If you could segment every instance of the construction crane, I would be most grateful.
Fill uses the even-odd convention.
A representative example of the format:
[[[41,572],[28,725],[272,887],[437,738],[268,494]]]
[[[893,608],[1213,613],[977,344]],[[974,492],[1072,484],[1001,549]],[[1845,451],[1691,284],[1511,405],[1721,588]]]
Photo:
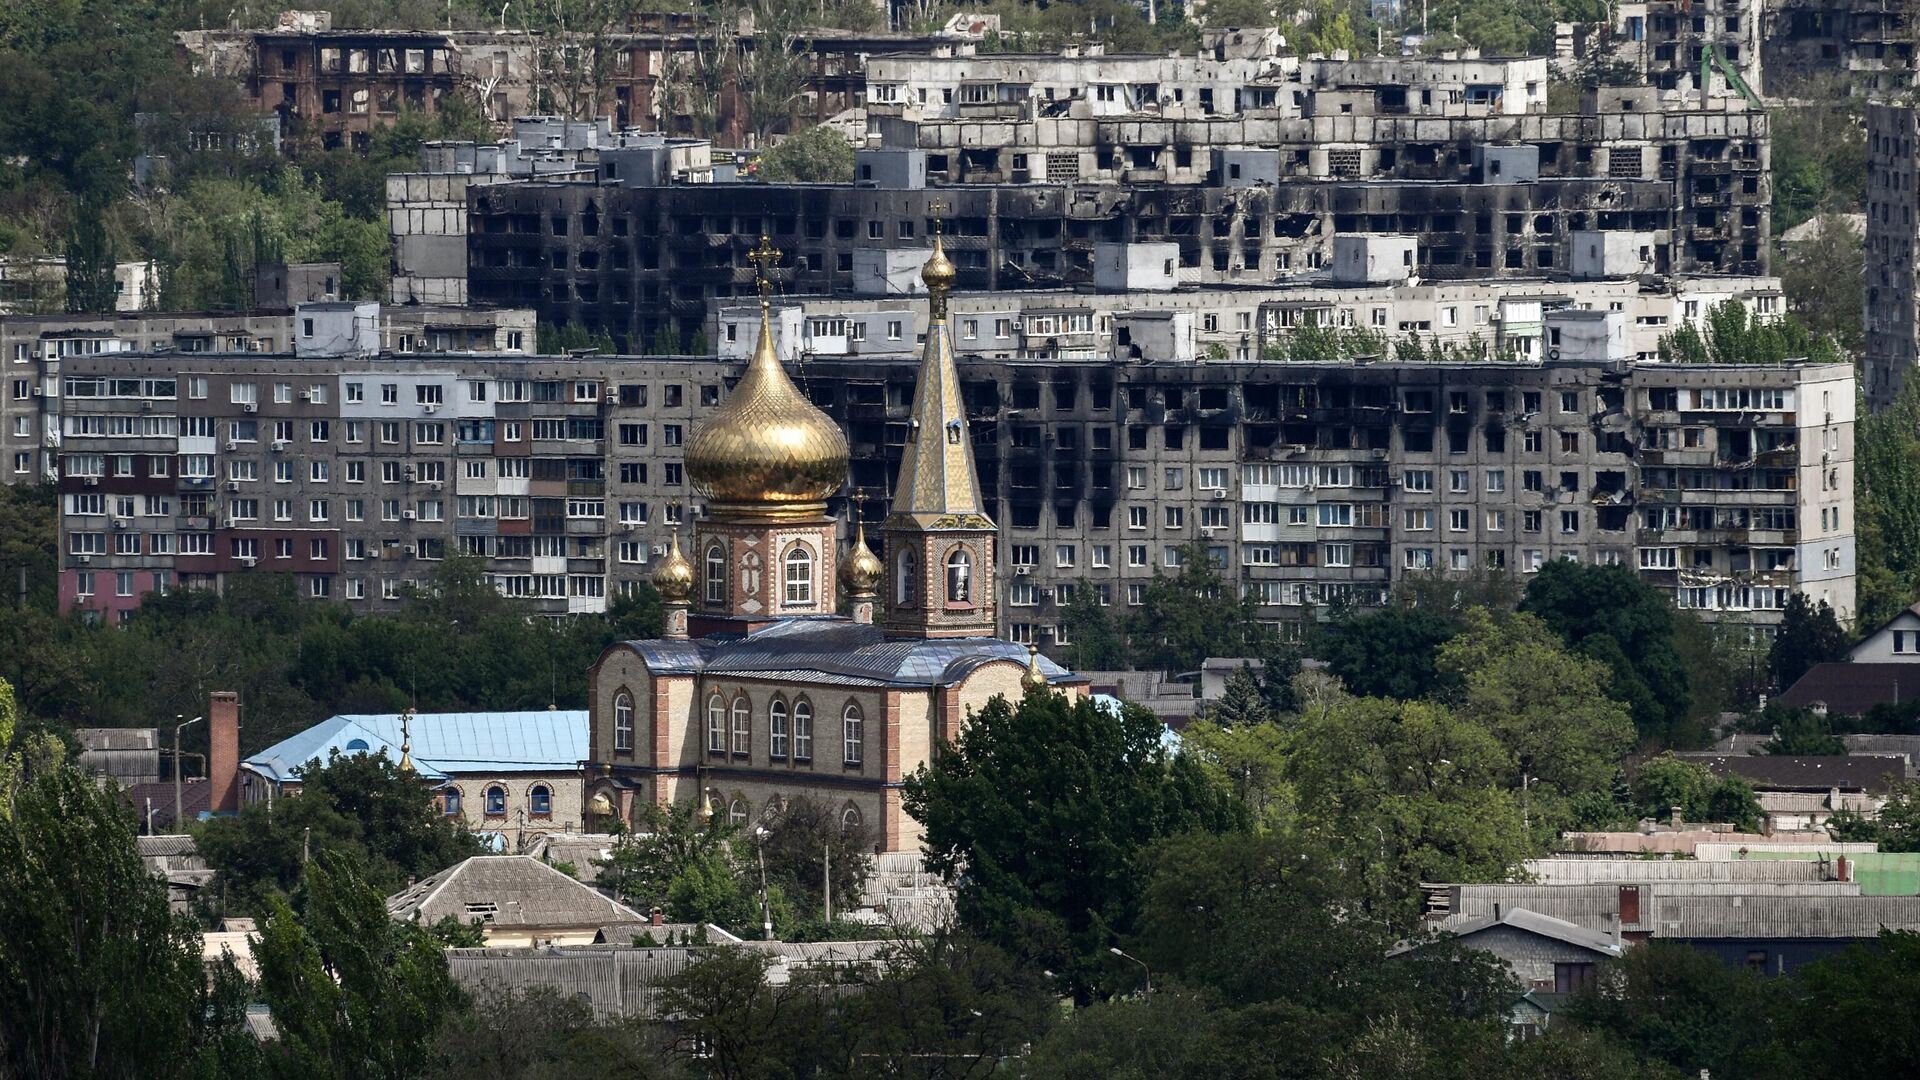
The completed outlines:
[[[1713,69],[1717,68],[1725,78],[1730,89],[1735,90],[1755,109],[1763,108],[1761,100],[1737,71],[1720,53],[1716,45],[1709,42],[1701,48],[1699,87],[1704,102],[1710,88],[1710,76]]]

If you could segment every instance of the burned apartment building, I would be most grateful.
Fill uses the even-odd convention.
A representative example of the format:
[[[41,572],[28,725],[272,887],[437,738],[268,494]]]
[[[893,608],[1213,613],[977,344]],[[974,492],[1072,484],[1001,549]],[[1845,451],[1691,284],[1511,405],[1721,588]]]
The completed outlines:
[[[1766,0],[1628,0],[1611,6],[1612,34],[1597,44],[1595,59],[1631,66],[1651,86],[1665,90],[1700,89],[1703,70],[1711,83],[1741,81],[1752,95],[1763,94],[1763,55],[1768,23]],[[1733,84],[1726,92],[1737,95],[1739,87]],[[1708,61],[1708,49],[1719,63]]]
[[[267,264],[254,273],[255,310],[247,312],[145,312],[93,315],[0,316],[0,479],[1,484],[30,484],[53,480],[65,430],[60,417],[64,365],[79,357],[128,354],[169,357],[178,365],[202,354],[253,354],[299,358],[324,353],[527,353],[536,346],[532,312],[423,304],[401,307],[335,300],[338,264]]]
[[[1770,0],[1767,4],[1768,29],[1762,45],[1763,63],[1776,87],[1806,88],[1815,94],[1835,83],[1857,95],[1886,95],[1910,91],[1914,84],[1914,32],[1907,25],[1912,10],[1897,0]]]
[[[769,44],[755,37],[750,15],[730,26],[702,14],[656,13],[635,16],[631,23],[569,38],[515,29],[413,31],[334,28],[330,12],[290,10],[268,29],[182,31],[175,36],[200,73],[233,79],[258,110],[282,114],[295,136],[310,136],[323,146],[365,149],[373,131],[392,123],[402,110],[437,111],[449,95],[464,95],[498,125],[522,115],[561,112],[575,117],[606,116],[617,130],[631,127],[720,138],[730,145],[746,145],[755,134],[753,82],[741,79],[739,58]],[[876,51],[929,51],[955,36],[819,31],[786,44],[796,58],[798,89],[787,104],[797,117],[820,122],[864,101],[864,57]],[[712,74],[702,70],[716,52],[736,56],[717,93],[707,86]]]
[[[468,191],[468,297],[477,302],[534,308],[542,320],[605,329],[628,351],[644,351],[663,339],[693,342],[701,333],[710,301],[750,294],[753,278],[746,255],[763,232],[796,257],[779,272],[784,292],[840,297],[856,294],[860,261],[874,251],[916,249],[937,225],[945,230],[962,289],[978,291],[1091,284],[1096,244],[1175,244],[1179,279],[1198,284],[1269,283],[1325,265],[1337,234],[1414,235],[1418,260],[1408,271],[1424,279],[1536,277],[1569,267],[1578,234],[1618,231],[1643,236],[1649,273],[1764,275],[1766,207],[1729,205],[1729,188],[1683,199],[1669,180],[1602,177],[1543,178],[1519,185],[1398,180],[1291,182],[1274,186],[965,185],[961,187],[888,189],[857,186],[697,184],[641,187],[550,180],[499,184]],[[1722,162],[1721,184],[1739,184],[1731,162]]]
[[[1865,283],[1864,310],[1865,348],[1862,363],[1865,396],[1870,409],[1884,409],[1895,401],[1910,378],[1920,350],[1920,279],[1915,266],[1916,239],[1920,239],[1920,223],[1916,223],[1916,209],[1920,204],[1920,110],[1905,104],[1871,103],[1866,109],[1867,203],[1864,261]]]
[[[1001,632],[1018,639],[1063,642],[1062,611],[1077,587],[1123,609],[1196,540],[1273,623],[1296,625],[1334,602],[1378,603],[1409,574],[1530,573],[1551,558],[1626,565],[1705,618],[1767,632],[1793,590],[1853,611],[1853,371],[1842,365],[1700,367],[1626,362],[1624,313],[1565,311],[1547,317],[1549,355],[1539,363],[1301,363],[990,359],[961,348],[960,371],[987,512],[1000,527]],[[295,574],[304,593],[373,608],[391,605],[450,552],[481,555],[498,587],[549,614],[591,611],[646,579],[682,514],[700,512],[684,476],[684,444],[738,378],[740,363],[707,358],[196,354],[102,353],[71,359],[62,370],[62,604],[116,618],[154,589],[219,586],[232,574],[271,569]],[[845,426],[852,449],[847,490],[873,496],[867,518],[878,522],[907,434],[918,356],[909,341],[895,352],[811,360],[794,371],[811,398]]]
[[[1328,267],[1271,284],[1186,285],[1177,278],[1178,249],[1173,243],[1095,244],[1093,285],[955,293],[949,299],[957,346],[991,359],[1089,359],[1108,356],[1182,361],[1284,359],[1292,332],[1310,326],[1344,334],[1363,330],[1381,359],[1395,356],[1413,344],[1451,357],[1538,361],[1546,356],[1546,315],[1574,309],[1622,312],[1627,330],[1625,358],[1642,362],[1660,359],[1662,338],[1687,325],[1705,331],[1708,315],[1725,302],[1740,304],[1754,321],[1768,321],[1786,311],[1778,278],[1717,275],[1660,276],[1647,273],[1649,237],[1617,232],[1574,234],[1574,263],[1562,276],[1429,280],[1409,277],[1406,267],[1418,262],[1414,237],[1386,235],[1336,236]],[[787,296],[775,304],[772,329],[776,350],[788,362],[895,352],[926,333],[926,302],[913,252],[868,251],[855,257],[855,295],[842,297]],[[745,359],[757,338],[758,301],[714,300],[702,335],[723,359]]]

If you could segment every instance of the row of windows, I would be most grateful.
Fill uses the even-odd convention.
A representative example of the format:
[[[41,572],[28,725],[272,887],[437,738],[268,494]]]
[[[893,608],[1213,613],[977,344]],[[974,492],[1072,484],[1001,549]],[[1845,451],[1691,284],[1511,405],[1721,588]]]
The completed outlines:
[[[769,757],[778,760],[811,761],[813,748],[813,707],[805,698],[789,703],[777,697],[768,705],[767,730]],[[751,750],[752,705],[744,694],[734,697],[730,707],[721,694],[712,694],[707,705],[707,749],[710,753],[746,756]],[[857,703],[848,703],[842,714],[843,763],[858,766],[864,757],[864,717]],[[613,706],[614,749],[618,752],[632,752],[634,731],[634,708],[632,695],[623,689],[615,695]]]
[[[528,791],[528,815],[537,818],[551,817],[553,810],[553,790],[548,784],[540,783],[530,787]],[[482,791],[484,814],[489,817],[504,817],[507,812],[508,789],[502,784],[489,784]],[[463,811],[463,793],[460,787],[449,784],[441,790],[440,796],[443,812],[448,816],[459,816]]]

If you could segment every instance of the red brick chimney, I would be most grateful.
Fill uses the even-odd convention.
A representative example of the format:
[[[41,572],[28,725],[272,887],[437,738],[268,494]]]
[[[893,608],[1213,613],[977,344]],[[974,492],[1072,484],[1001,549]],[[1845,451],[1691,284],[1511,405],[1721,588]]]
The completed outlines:
[[[209,810],[215,813],[239,811],[238,752],[239,705],[237,693],[229,691],[212,692],[209,711],[209,746],[208,769],[210,783]]]

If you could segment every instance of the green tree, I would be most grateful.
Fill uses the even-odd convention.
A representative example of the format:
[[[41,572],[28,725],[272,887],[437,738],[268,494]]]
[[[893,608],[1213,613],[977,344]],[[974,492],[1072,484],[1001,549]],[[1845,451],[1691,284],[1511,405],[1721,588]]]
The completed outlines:
[[[1242,664],[1229,674],[1220,697],[1202,705],[1200,715],[1218,726],[1225,728],[1237,728],[1272,722],[1275,717],[1263,691],[1259,678],[1255,676],[1250,665]]]
[[[663,981],[660,994],[662,1011],[676,1018],[672,1048],[678,1054],[701,1064],[706,1074],[718,1080],[761,1080],[813,1075],[822,1063],[822,1044],[833,1034],[827,1009],[817,984],[802,975],[778,987],[768,985],[767,968],[773,963],[772,955],[735,947],[718,947],[706,950],[691,965]]]
[[[1858,626],[1881,626],[1920,596],[1920,383],[1909,383],[1889,407],[1870,414],[1862,407],[1856,442],[1855,488],[1858,559]]]
[[[757,855],[764,854],[770,886],[777,888],[796,909],[796,917],[805,923],[824,918],[827,872],[830,867],[834,908],[843,914],[857,905],[860,891],[872,868],[873,837],[864,823],[848,824],[832,804],[800,794],[785,800],[779,812],[763,822],[764,835],[756,840]],[[793,934],[784,931],[782,937],[791,941]]]
[[[1663,336],[1658,343],[1662,360],[1700,364],[1778,364],[1805,359],[1817,363],[1844,363],[1847,359],[1831,337],[1814,333],[1792,312],[1764,320],[1752,314],[1744,303],[1736,299],[1719,303],[1707,310],[1704,333],[1690,322]]]
[[[1771,648],[1769,662],[1776,687],[1782,690],[1790,686],[1815,664],[1845,660],[1852,645],[1852,636],[1840,624],[1832,608],[1823,600],[1816,605],[1803,593],[1794,590],[1789,597]]]
[[[1631,777],[1632,806],[1643,817],[1665,819],[1674,807],[1680,808],[1685,820],[1696,822],[1728,822],[1745,832],[1758,828],[1760,808],[1752,785],[1741,777],[1717,776],[1704,766],[1667,754],[1642,763]]]
[[[869,1075],[913,1077],[983,1077],[995,1074],[1001,1061],[1016,1057],[1058,1009],[1051,989],[1041,972],[1017,965],[1005,951],[965,934],[948,930],[900,940],[888,953],[885,964],[859,973],[858,991],[841,1011],[840,1026],[855,1038],[849,1059],[859,1061]]]
[[[1435,666],[1436,651],[1456,630],[1448,617],[1429,607],[1389,607],[1369,612],[1345,611],[1336,616],[1321,638],[1318,650],[1330,669],[1355,694],[1411,700],[1428,696],[1436,690],[1441,677]]]
[[[217,887],[229,909],[264,916],[275,899],[292,895],[302,881],[308,858],[319,853],[343,853],[357,860],[359,876],[386,895],[484,850],[478,839],[435,809],[429,789],[416,774],[402,770],[383,753],[332,754],[325,764],[311,763],[301,771],[302,789],[298,795],[246,806],[239,815],[211,818],[199,828],[198,848],[218,875]]]
[[[1843,755],[1847,753],[1845,741],[1835,733],[1831,722],[1827,717],[1815,714],[1810,710],[1780,708],[1776,714],[1777,720],[1770,739],[1760,747],[1760,752],[1768,755],[1825,756]],[[1768,712],[1775,713],[1775,705],[1770,704]]]
[[[179,1076],[189,1067],[202,1029],[223,1017],[207,1017],[202,989],[204,974],[192,923],[171,913],[164,884],[147,872],[137,855],[131,818],[116,792],[99,788],[71,768],[55,768],[37,775],[17,790],[11,815],[0,815],[0,990],[8,1004],[0,1012],[0,1074],[34,1078]]]
[[[1258,605],[1250,595],[1244,596],[1223,579],[1204,542],[1196,541],[1180,547],[1178,572],[1170,576],[1157,569],[1145,587],[1141,604],[1126,620],[1130,657],[1140,669],[1184,672],[1197,670],[1207,657],[1257,654],[1267,633],[1257,619]]]
[[[928,862],[956,884],[958,918],[969,931],[1054,970],[1082,997],[1088,994],[1114,936],[1131,930],[1140,881],[1135,857],[1155,838],[1193,829],[1216,831],[1245,827],[1246,813],[1186,756],[1169,757],[1161,745],[1161,720],[1136,705],[1109,711],[1088,699],[1035,692],[1016,705],[997,697],[963,726],[956,742],[942,745],[906,782],[905,809],[924,826]]]
[[[404,1079],[424,1073],[435,1033],[464,1006],[464,998],[450,976],[442,946],[427,928],[391,919],[381,893],[362,876],[352,858],[334,851],[318,855],[305,869],[305,909],[299,917],[282,899],[274,899],[254,952],[260,973],[260,995],[271,1009],[279,1032],[278,1054],[291,1075]]]
[[[1440,647],[1437,668],[1460,681],[1455,713],[1488,729],[1512,757],[1515,773],[1507,782],[1522,787],[1523,798],[1557,795],[1564,798],[1607,788],[1634,743],[1634,730],[1627,708],[1605,694],[1608,671],[1598,663],[1567,651],[1560,639],[1535,616],[1515,613],[1501,618],[1483,608],[1467,612],[1465,629]]]
[[[1920,936],[1911,931],[1882,931],[1878,938],[1801,968],[1783,989],[1794,1001],[1786,1015],[1794,1019],[1776,1029],[1794,1048],[1802,1075],[1814,1073],[1837,1080],[1862,1080],[1920,1073],[1920,1049],[1909,1019],[1920,1006]]]
[[[768,182],[851,183],[854,178],[854,152],[852,146],[835,126],[823,124],[807,128],[787,137],[760,156],[757,177]]]
[[[1674,640],[1674,611],[1667,598],[1624,566],[1589,566],[1569,560],[1550,560],[1533,576],[1520,609],[1539,618],[1575,651],[1607,666],[1611,671],[1610,695],[1630,706],[1640,739],[1649,743],[1682,746],[1702,742],[1704,734],[1686,723],[1692,698],[1688,670],[1681,664]]]
[[[78,207],[66,246],[65,269],[66,311],[83,313],[112,312],[115,308],[115,282],[116,252],[106,230],[104,206],[95,204]]]
[[[1222,788],[1236,792],[1256,825],[1262,829],[1281,828],[1293,819],[1296,799],[1287,773],[1292,739],[1289,730],[1278,723],[1269,721],[1225,726],[1205,717],[1193,719],[1181,732],[1183,750]]]
[[[429,1076],[442,1080],[470,1080],[477,1075],[502,1080],[528,1080],[571,1075],[605,1075],[640,1080],[661,1080],[680,1075],[660,1054],[652,1031],[640,1021],[598,1021],[590,1005],[563,994],[558,988],[546,986],[487,995],[474,1002],[473,1008],[455,1015],[437,1034]]]
[[[703,821],[699,802],[690,800],[664,806],[642,805],[634,830],[622,832],[604,860],[598,860],[597,886],[644,912],[658,908],[683,921],[716,922],[723,926],[757,924],[757,904],[748,910],[750,899],[734,877],[732,848],[740,832],[721,815],[707,813]]]
[[[1531,852],[1519,801],[1506,783],[1511,766],[1507,752],[1493,733],[1437,704],[1360,698],[1333,701],[1305,714],[1296,737],[1291,773],[1296,786],[1304,835],[1356,866],[1370,903],[1380,907],[1380,917],[1406,927],[1417,912],[1419,881],[1503,880]]]
[[[1780,273],[1788,305],[1814,334],[1830,336],[1848,354],[1858,357],[1864,348],[1863,315],[1865,300],[1864,238],[1847,217],[1838,213],[1824,213],[1818,217],[1820,232],[1816,238],[1788,246]],[[1776,164],[1776,179],[1781,175]]]
[[[1109,671],[1127,668],[1129,660],[1125,630],[1098,601],[1095,586],[1082,578],[1076,585],[1062,612],[1062,623],[1072,644],[1063,647],[1063,658],[1073,670]]]
[[[1687,945],[1654,940],[1628,949],[1621,958],[1605,962],[1593,987],[1575,997],[1567,1009],[1568,1018],[1582,1029],[1617,1040],[1642,1058],[1677,1069],[1687,1075],[1758,1077],[1794,1074],[1785,1070],[1780,1038],[1784,1027],[1777,1019],[1785,980],[1770,980],[1724,964],[1715,956]]]
[[[1877,814],[1869,818],[1849,810],[1839,811],[1829,822],[1829,830],[1837,841],[1878,843],[1880,851],[1897,852],[1920,851],[1920,783],[1906,782],[1894,786]]]

